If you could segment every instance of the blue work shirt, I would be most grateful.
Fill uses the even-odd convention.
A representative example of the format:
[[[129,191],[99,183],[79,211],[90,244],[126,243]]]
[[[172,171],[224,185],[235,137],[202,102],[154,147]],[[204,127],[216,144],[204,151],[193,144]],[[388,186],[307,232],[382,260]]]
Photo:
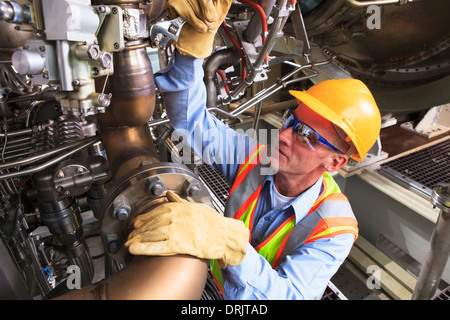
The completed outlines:
[[[272,196],[275,189],[273,175],[268,175],[264,182],[256,210],[251,242],[248,247],[247,253],[242,263],[238,266],[229,266],[222,270],[224,285],[224,299],[320,299],[330,279],[348,255],[355,239],[354,235],[345,234],[325,239],[321,239],[304,245],[287,256],[285,261],[274,269],[254,248],[284,221],[295,213],[296,223],[304,218],[321,192],[322,179],[317,180],[314,185],[290,202],[273,208]],[[175,130],[207,164],[222,172],[231,185],[235,178],[240,165],[257,142],[247,135],[237,133],[209,113],[206,108],[206,90],[203,80],[203,60],[176,53],[170,65],[157,74],[156,83],[164,97],[168,115]]]

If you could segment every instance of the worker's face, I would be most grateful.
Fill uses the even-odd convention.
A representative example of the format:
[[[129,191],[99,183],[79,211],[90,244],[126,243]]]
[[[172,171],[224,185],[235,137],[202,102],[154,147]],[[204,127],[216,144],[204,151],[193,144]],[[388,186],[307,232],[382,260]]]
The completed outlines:
[[[293,132],[293,127],[280,129],[278,145],[272,152],[272,166],[281,173],[292,174],[307,174],[316,171],[327,171],[331,172],[336,170],[343,166],[347,161],[347,157],[332,150],[328,147],[324,145],[313,151],[308,144],[298,139]],[[334,146],[341,150],[346,150],[345,142],[339,139],[335,130],[329,121],[314,112],[303,104],[300,104],[294,113],[297,120],[303,122],[313,129]],[[274,152],[278,152],[278,159]]]

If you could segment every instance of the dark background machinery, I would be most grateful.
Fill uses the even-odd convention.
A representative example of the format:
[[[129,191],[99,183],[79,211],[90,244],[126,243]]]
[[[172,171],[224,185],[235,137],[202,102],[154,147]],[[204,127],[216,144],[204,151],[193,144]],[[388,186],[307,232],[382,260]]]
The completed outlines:
[[[65,293],[72,275],[79,275],[81,288],[121,271],[131,260],[123,245],[134,217],[164,202],[164,192],[171,189],[186,198],[220,208],[220,201],[214,201],[194,155],[180,154],[180,142],[171,140],[172,129],[165,113],[164,101],[154,83],[154,67],[163,68],[172,55],[172,47],[153,45],[155,39],[149,39],[149,27],[165,17],[165,0],[35,0],[29,1],[0,1],[0,151],[0,237],[0,299],[47,299]],[[251,1],[234,1],[228,16],[217,34],[214,53],[205,62],[205,82],[207,89],[209,110],[231,126],[237,126],[248,116],[253,129],[259,128],[261,115],[272,113],[278,115],[295,104],[284,89],[304,89],[316,82],[332,78],[354,77],[363,80],[372,90],[383,115],[411,119],[433,107],[450,101],[448,88],[450,76],[450,23],[447,15],[450,5],[447,1],[386,1],[326,0],[308,1],[271,0]],[[206,265],[181,257],[154,259],[149,268],[183,262],[192,280],[176,290],[200,298],[202,293],[190,285],[195,281],[206,281]],[[159,286],[173,286],[177,276],[173,273],[172,281],[156,284],[151,290],[158,291]],[[105,267],[99,274],[97,263],[101,258]],[[76,266],[77,273],[71,275],[69,266]],[[211,290],[202,297],[215,297]]]

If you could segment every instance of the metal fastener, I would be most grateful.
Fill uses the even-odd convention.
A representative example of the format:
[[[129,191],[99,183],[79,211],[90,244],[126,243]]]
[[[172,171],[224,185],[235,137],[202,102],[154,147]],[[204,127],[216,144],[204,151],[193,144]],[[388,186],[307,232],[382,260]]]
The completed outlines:
[[[124,200],[120,199],[115,201],[114,201],[113,205],[114,209],[113,212],[113,217],[118,220],[122,221],[126,220],[129,216],[131,212],[131,208],[128,202]]]
[[[188,196],[192,196],[195,197],[199,195],[201,190],[201,188],[200,184],[196,181],[192,181],[186,180],[183,185],[183,189],[186,193]]]
[[[157,175],[149,178],[146,183],[146,189],[148,193],[155,196],[159,196],[164,192],[165,188],[165,184],[161,177]]]

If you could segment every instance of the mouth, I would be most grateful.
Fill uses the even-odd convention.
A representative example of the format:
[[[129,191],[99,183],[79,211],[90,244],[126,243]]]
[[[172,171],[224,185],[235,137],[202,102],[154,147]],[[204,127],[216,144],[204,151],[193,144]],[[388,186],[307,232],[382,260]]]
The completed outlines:
[[[278,144],[272,148],[271,153],[271,158],[279,158],[281,154],[284,158],[288,158],[286,153],[282,151],[279,144]]]
[[[278,148],[278,153],[282,155],[287,158],[288,158],[286,151],[283,151],[285,147],[283,142],[279,142],[281,143],[278,143],[277,150]]]

